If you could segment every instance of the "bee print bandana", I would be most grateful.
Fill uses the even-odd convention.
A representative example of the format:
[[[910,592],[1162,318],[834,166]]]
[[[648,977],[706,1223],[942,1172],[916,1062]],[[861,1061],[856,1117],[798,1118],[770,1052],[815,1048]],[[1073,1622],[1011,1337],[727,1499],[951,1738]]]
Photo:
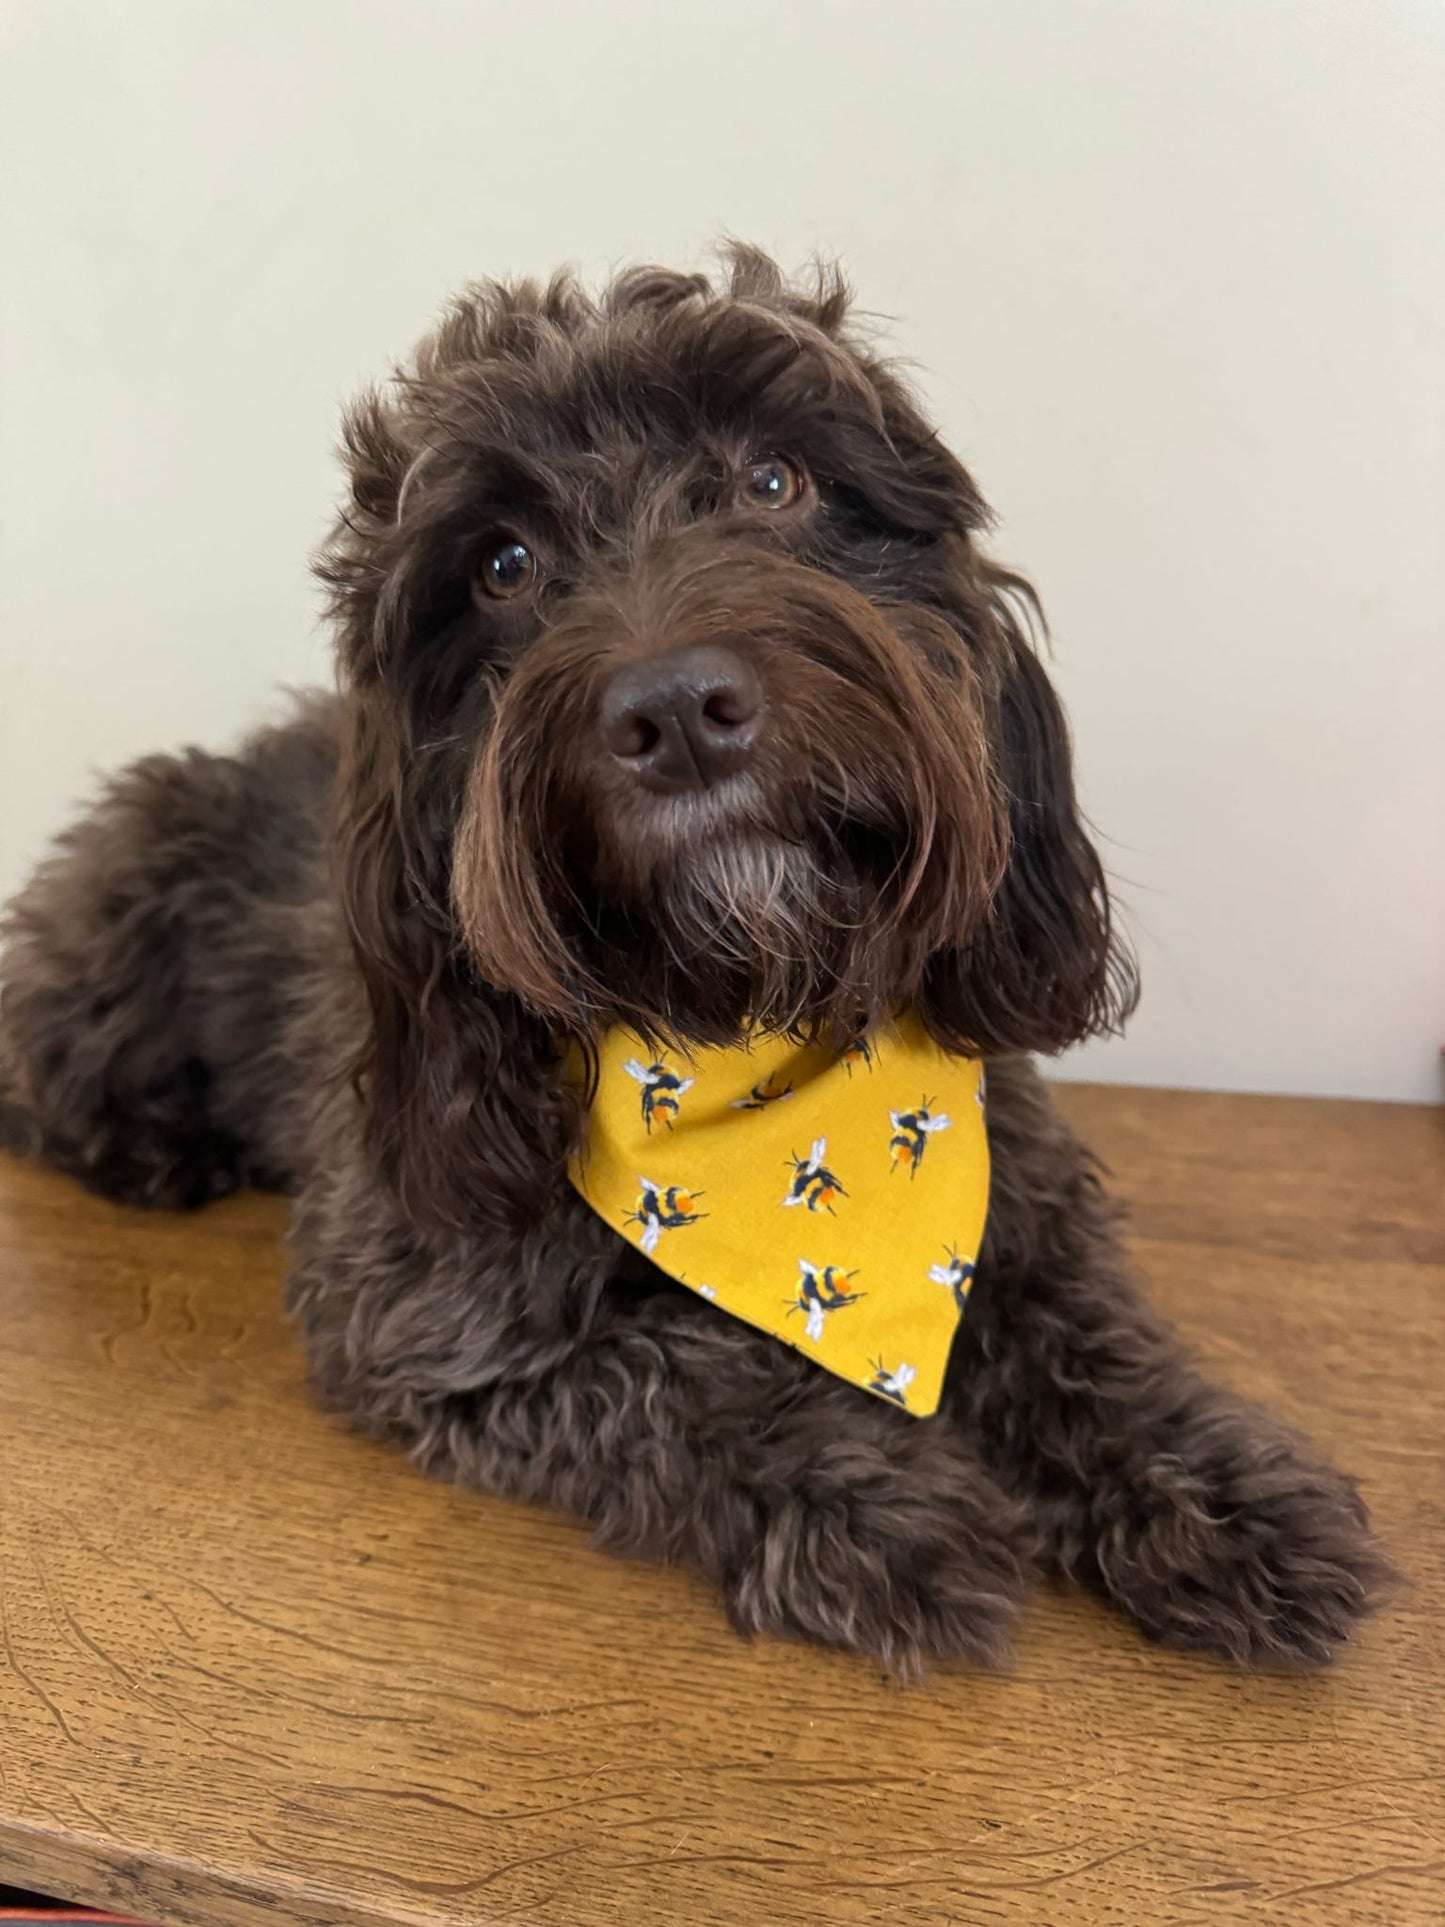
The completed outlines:
[[[654,1050],[625,1029],[610,1030],[599,1041],[599,1079],[583,1146],[570,1171],[571,1181],[596,1212],[678,1281],[725,1310],[794,1346],[827,1370],[921,1417],[936,1411],[950,1348],[968,1294],[987,1212],[989,1175],[982,1064],[941,1050],[910,1012],[888,1030],[869,1032],[842,1052],[761,1032],[745,1047]]]

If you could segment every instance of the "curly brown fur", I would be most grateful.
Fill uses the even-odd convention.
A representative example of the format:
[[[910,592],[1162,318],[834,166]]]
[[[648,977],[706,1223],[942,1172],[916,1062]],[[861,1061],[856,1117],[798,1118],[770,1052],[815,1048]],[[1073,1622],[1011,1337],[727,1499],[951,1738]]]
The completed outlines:
[[[323,1395],[440,1475],[577,1511],[613,1549],[686,1563],[718,1586],[737,1627],[813,1638],[912,1668],[930,1656],[997,1661],[1039,1560],[1117,1602],[1152,1637],[1245,1660],[1323,1661],[1348,1635],[1387,1577],[1353,1487],[1276,1422],[1206,1383],[1129,1282],[1099,1181],[1024,1058],[1118,1023],[1133,1000],[1097,857],[1077,815],[1066,726],[1035,647],[1031,594],[979,550],[987,512],[973,483],[849,322],[842,285],[790,286],[761,255],[737,250],[726,285],[650,269],[623,275],[596,301],[571,281],[471,289],[388,389],[363,400],[346,427],[352,494],[321,563],[337,622],[341,692],[228,757],[153,758],[118,779],[10,907],[0,1008],[0,1129],[105,1193],[140,1204],[196,1204],[244,1181],[296,1190],[292,1299]],[[580,1118],[562,1056],[611,1022],[694,1041],[731,1042],[754,1020],[804,1036],[837,1035],[906,1002],[945,1046],[988,1055],[995,1200],[940,1417],[913,1423],[675,1286],[593,1216],[563,1181]],[[690,764],[644,773],[660,732],[608,738],[628,674],[721,675],[714,747],[684,732]],[[491,556],[520,540],[541,572],[505,601],[487,594]],[[762,476],[799,492],[777,511],[747,492]]]

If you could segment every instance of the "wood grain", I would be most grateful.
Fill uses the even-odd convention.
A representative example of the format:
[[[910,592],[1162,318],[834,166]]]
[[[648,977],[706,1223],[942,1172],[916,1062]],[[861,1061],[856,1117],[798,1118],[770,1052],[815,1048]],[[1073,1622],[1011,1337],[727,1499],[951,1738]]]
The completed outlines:
[[[852,1659],[729,1635],[712,1600],[685,1576],[605,1559],[567,1521],[425,1483],[398,1457],[350,1437],[309,1402],[296,1343],[279,1318],[284,1207],[246,1196],[187,1220],[107,1208],[49,1173],[0,1162],[0,1877],[177,1923],[534,1923],[536,1927],[855,1923],[1406,1923],[1445,1917],[1445,1668],[1442,1641],[1445,1275],[1445,1122],[1428,1109],[1072,1088],[1062,1096],[1135,1203],[1136,1245],[1163,1302],[1225,1375],[1289,1410],[1360,1474],[1413,1588],[1329,1677],[1267,1679],[1153,1651],[1101,1607],[1044,1591],[1007,1677],[950,1673],[906,1691]]]

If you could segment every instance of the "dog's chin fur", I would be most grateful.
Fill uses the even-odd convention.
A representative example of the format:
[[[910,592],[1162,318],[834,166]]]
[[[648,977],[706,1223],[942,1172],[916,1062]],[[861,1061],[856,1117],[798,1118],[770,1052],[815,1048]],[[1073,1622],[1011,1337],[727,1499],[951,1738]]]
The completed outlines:
[[[657,879],[646,908],[601,919],[600,1014],[604,1020],[696,1043],[733,1043],[751,1027],[800,1034],[847,1035],[907,995],[903,986],[849,979],[846,966],[868,925],[870,898],[864,887],[827,876],[810,844],[753,831],[703,837],[676,855]]]
[[[1098,861],[1076,808],[1067,731],[1027,622],[1027,590],[982,553],[983,499],[895,377],[851,331],[841,284],[791,287],[764,257],[739,250],[727,282],[639,269],[593,301],[569,279],[466,294],[394,387],[363,402],[347,425],[352,492],[322,563],[338,623],[341,694],[228,756],[153,757],[117,779],[10,908],[0,1003],[0,1137],[131,1203],[195,1205],[249,1180],[296,1191],[291,1298],[324,1396],[438,1474],[582,1513],[605,1545],[695,1567],[719,1588],[734,1624],[852,1648],[907,1670],[933,1655],[998,1660],[1036,1561],[1114,1601],[1152,1638],[1248,1661],[1320,1664],[1347,1638],[1388,1577],[1352,1484],[1276,1420],[1206,1382],[1133,1285],[1097,1170],[1018,1053],[1054,1050],[1120,1022],[1134,995]],[[937,1418],[915,1423],[668,1281],[567,1188],[564,1163],[579,1123],[562,1049],[609,1021],[699,1041],[731,1041],[746,1024],[839,1034],[906,1001],[943,1045],[988,1056],[989,1225]],[[598,697],[618,663],[702,638],[745,655],[765,700],[745,782],[688,803],[646,799],[599,747]],[[481,553],[520,525],[550,570],[533,595],[503,608],[476,592]],[[740,498],[739,468],[765,449],[803,464],[813,481],[792,516],[761,518]]]
[[[825,876],[807,846],[757,834],[739,838],[709,840],[674,869],[661,893],[659,925],[667,934],[670,961],[681,977],[693,971],[704,958],[709,969],[748,982],[747,1011],[760,1024],[782,1031],[835,1013],[838,987],[818,975],[818,960],[828,954],[830,933],[849,939],[862,925],[867,910],[858,889],[847,890]]]

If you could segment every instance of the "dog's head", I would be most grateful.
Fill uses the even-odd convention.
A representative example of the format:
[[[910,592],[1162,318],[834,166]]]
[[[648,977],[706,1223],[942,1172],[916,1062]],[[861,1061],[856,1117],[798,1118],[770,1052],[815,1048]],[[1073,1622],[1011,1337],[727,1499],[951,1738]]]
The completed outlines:
[[[1116,1021],[1131,994],[1097,858],[1076,814],[1066,725],[1033,646],[1030,591],[979,553],[986,505],[894,376],[851,336],[838,282],[797,289],[757,253],[736,251],[727,284],[649,269],[624,274],[594,303],[572,282],[475,289],[459,301],[404,374],[349,417],[350,501],[320,566],[332,589],[349,719],[337,848],[342,896],[372,1005],[365,1083],[374,1146],[411,1206],[464,1223],[536,1204],[567,1140],[567,1101],[553,1070],[559,1043],[611,1022],[696,1042],[731,1042],[750,1025],[840,1037],[907,1003],[945,1046],[976,1051],[1053,1050]]]

